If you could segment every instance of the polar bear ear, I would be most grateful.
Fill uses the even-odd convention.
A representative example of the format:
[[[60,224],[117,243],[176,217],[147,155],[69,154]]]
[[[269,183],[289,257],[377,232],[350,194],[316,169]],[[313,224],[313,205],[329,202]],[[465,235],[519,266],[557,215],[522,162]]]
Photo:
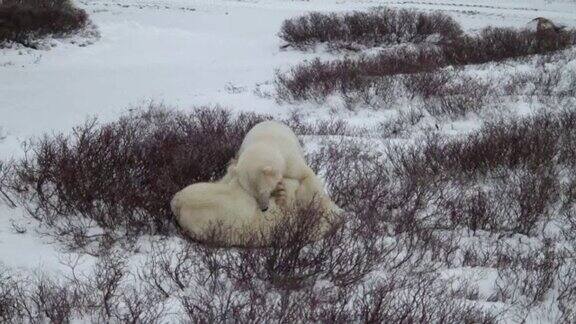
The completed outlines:
[[[270,166],[266,166],[262,168],[262,172],[266,175],[274,175],[274,169]]]

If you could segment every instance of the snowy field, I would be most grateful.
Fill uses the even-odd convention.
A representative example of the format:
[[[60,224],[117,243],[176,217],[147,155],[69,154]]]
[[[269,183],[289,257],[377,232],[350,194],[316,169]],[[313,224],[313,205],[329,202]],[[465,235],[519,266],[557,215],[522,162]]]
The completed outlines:
[[[487,26],[508,27],[525,27],[529,21],[537,17],[545,17],[560,24],[576,28],[576,1],[507,0],[501,1],[452,0],[435,1],[321,0],[299,1],[265,0],[75,0],[78,7],[86,10],[99,33],[99,37],[46,40],[47,49],[9,48],[0,49],[0,160],[18,159],[24,155],[23,142],[46,134],[67,133],[90,117],[96,117],[102,122],[113,121],[130,110],[154,102],[185,112],[196,106],[220,106],[235,112],[245,111],[267,114],[282,118],[298,112],[307,121],[330,118],[343,119],[352,125],[368,129],[392,121],[409,101],[399,102],[397,109],[375,110],[360,106],[350,111],[337,97],[322,103],[306,102],[282,103],[275,100],[275,74],[307,60],[340,58],[344,54],[321,49],[305,51],[282,47],[283,43],[278,34],[283,21],[312,11],[327,12],[343,12],[385,6],[447,13],[460,23],[467,33],[474,33]],[[0,264],[25,276],[43,272],[57,276],[68,273],[70,260],[81,259],[79,268],[88,271],[97,258],[80,251],[67,251],[61,244],[42,234],[42,225],[28,215],[24,208],[11,206],[0,198]],[[544,106],[524,100],[506,100],[500,107],[459,118],[428,119],[399,136],[382,137],[377,131],[364,133],[366,138],[375,150],[390,142],[409,143],[431,126],[435,126],[442,136],[458,138],[480,128],[485,121],[502,117],[510,119],[531,114]],[[493,268],[462,268],[447,269],[443,274],[459,276],[463,273],[478,286],[480,301],[496,312],[506,308],[500,303],[487,301],[498,275]],[[512,310],[498,319],[503,322],[547,323],[556,321],[558,309],[554,303],[546,302],[529,313],[519,315]],[[494,79],[505,78],[514,73],[533,69],[530,62],[511,63],[465,68],[467,72]],[[129,264],[136,266],[145,258],[150,243],[160,239],[153,237],[140,238],[140,247],[129,253]],[[566,50],[568,60],[550,66],[576,72],[576,56],[573,48]],[[530,245],[541,246],[540,238],[511,235],[503,239]],[[306,137],[307,149],[311,151],[322,137]],[[166,318],[178,319],[180,315],[172,314]],[[497,239],[491,236],[485,242]]]
[[[363,1],[127,1],[83,1],[78,3],[89,12],[101,35],[95,43],[86,47],[78,47],[66,41],[50,51],[2,50],[0,65],[2,69],[0,95],[3,117],[1,126],[9,136],[2,146],[2,152],[20,140],[49,131],[61,131],[69,129],[92,114],[108,119],[143,101],[153,100],[184,109],[193,105],[216,104],[236,109],[264,112],[283,112],[304,107],[279,107],[273,101],[260,98],[253,92],[259,84],[264,91],[270,91],[276,69],[284,69],[304,60],[328,55],[280,50],[281,40],[276,36],[283,20],[310,11],[343,11],[383,6],[444,11],[452,15],[470,32],[489,25],[522,27],[535,17],[542,16],[570,26],[575,25],[574,3],[535,1],[497,1],[493,6],[487,1],[469,1],[446,3],[407,1],[391,2]]]

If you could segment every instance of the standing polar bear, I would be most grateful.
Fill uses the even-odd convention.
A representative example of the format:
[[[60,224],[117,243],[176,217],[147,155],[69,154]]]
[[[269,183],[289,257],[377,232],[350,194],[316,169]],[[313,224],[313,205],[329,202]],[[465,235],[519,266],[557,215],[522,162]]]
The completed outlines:
[[[300,182],[299,190],[304,192],[300,194],[317,194],[319,199],[329,200],[324,203],[331,202],[324,192],[322,183],[311,168],[307,165],[302,148],[295,134],[287,125],[274,121],[265,121],[256,125],[247,133],[238,153],[238,159],[236,167],[236,171],[240,185],[254,198],[262,211],[267,211],[271,196],[282,179],[292,179]]]

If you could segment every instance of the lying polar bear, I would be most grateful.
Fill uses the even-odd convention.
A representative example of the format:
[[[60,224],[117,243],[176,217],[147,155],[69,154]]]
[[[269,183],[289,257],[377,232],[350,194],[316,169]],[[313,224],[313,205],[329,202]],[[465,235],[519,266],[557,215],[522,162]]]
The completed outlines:
[[[319,194],[326,199],[322,183],[311,168],[306,163],[303,150],[295,134],[287,125],[274,121],[264,121],[254,126],[246,135],[239,150],[236,169],[239,183],[251,196],[255,198],[261,211],[267,211],[271,195],[282,179],[291,179],[299,181],[301,186],[298,190],[303,192],[300,196],[306,196],[312,193]]]
[[[312,232],[311,240],[318,240],[331,230],[336,219],[341,210],[326,196],[303,190],[298,190],[301,182],[291,179],[284,179],[272,194],[274,199],[271,199],[270,208],[265,212],[261,211],[256,201],[240,184],[235,165],[230,165],[228,174],[220,181],[213,183],[197,183],[189,186],[176,193],[171,202],[171,208],[176,217],[179,224],[192,238],[202,241],[214,241],[231,246],[241,246],[260,245],[268,240],[275,226],[285,218],[290,216],[298,206],[303,207],[312,206],[320,212],[322,217],[318,223],[317,229]]]

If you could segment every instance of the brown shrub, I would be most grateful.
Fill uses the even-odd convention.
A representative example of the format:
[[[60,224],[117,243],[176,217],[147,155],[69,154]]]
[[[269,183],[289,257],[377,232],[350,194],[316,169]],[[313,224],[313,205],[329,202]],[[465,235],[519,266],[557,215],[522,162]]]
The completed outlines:
[[[444,54],[448,63],[455,65],[459,65],[478,64],[490,62],[499,62],[504,60],[517,58],[537,54],[542,54],[570,47],[574,44],[574,31],[558,31],[550,30],[535,32],[525,29],[501,28],[487,27],[481,31],[477,36],[471,36],[465,35],[451,42],[442,45]]]
[[[371,47],[389,44],[398,44],[407,42],[416,43],[424,42],[430,36],[437,35],[444,40],[453,39],[459,36],[462,32],[459,24],[446,14],[438,12],[432,13],[419,12],[413,10],[384,8],[363,12],[357,11],[340,15],[336,14],[311,13],[306,15],[284,21],[278,35],[289,44],[302,49],[320,43],[327,43],[332,47],[339,49],[348,48],[357,44],[364,46]]]
[[[34,46],[31,41],[35,38],[42,37],[48,35],[63,35],[85,27],[88,22],[88,15],[84,10],[75,8],[69,0],[51,0],[47,1],[35,0],[5,0],[0,3],[0,20],[2,23],[0,26],[0,44],[4,42],[15,42],[30,46]]]
[[[95,322],[157,322],[166,317],[165,301],[161,299],[156,292],[134,281],[126,280],[130,273],[118,253],[111,253],[99,259],[90,273],[82,273],[76,268],[77,264],[71,266],[70,276],[64,275],[57,280],[41,272],[31,277],[22,277],[6,269],[0,269],[0,319],[7,323],[67,323],[76,320]]]
[[[87,221],[96,224],[109,234],[125,229],[127,235],[149,233],[167,234],[174,221],[168,204],[174,193],[191,183],[215,180],[224,174],[228,162],[235,154],[246,132],[265,117],[249,114],[241,114],[235,117],[223,109],[200,108],[188,114],[151,107],[146,110],[132,113],[115,122],[101,125],[94,120],[74,129],[71,135],[46,136],[29,144],[25,158],[15,164],[13,190],[34,217],[54,227],[63,235],[86,237]]]
[[[440,85],[444,79],[432,79],[430,84],[420,84],[421,88],[418,92],[424,94],[424,101],[426,109],[432,116],[443,116],[462,117],[469,113],[478,113],[485,106],[491,91],[489,84],[477,78],[462,76],[455,76],[453,82]],[[433,96],[431,93],[432,88],[436,88]]]
[[[435,90],[448,82],[450,74],[430,74],[445,66],[460,66],[493,62],[498,62],[509,59],[516,59],[536,54],[543,54],[567,48],[575,43],[575,31],[549,32],[545,33],[505,28],[496,28],[488,27],[476,36],[464,35],[452,40],[441,43],[437,46],[426,45],[414,48],[400,47],[385,51],[375,56],[362,56],[357,59],[346,58],[346,59],[323,62],[318,59],[292,67],[289,71],[277,74],[276,81],[277,99],[289,102],[307,100],[322,102],[330,95],[336,93],[345,97],[350,93],[366,91],[376,86],[385,77],[409,74],[403,77],[403,82],[413,97],[417,94],[427,98],[431,96]],[[459,114],[463,111],[477,110],[479,106],[474,104],[477,95],[469,96],[461,94],[455,95],[449,91],[441,96],[436,96],[440,103],[436,104],[439,113],[445,110]],[[569,96],[573,91],[568,88],[562,95]],[[547,80],[541,80],[537,82],[542,85]],[[461,89],[465,92],[471,89]]]
[[[148,109],[134,111],[114,122],[101,124],[94,120],[75,128],[71,135],[58,134],[31,141],[27,144],[25,158],[13,163],[13,167],[0,170],[0,193],[6,200],[14,197],[36,218],[52,228],[57,237],[72,247],[80,247],[97,240],[101,250],[120,237],[133,238],[141,234],[172,234],[175,223],[169,205],[174,194],[189,184],[216,180],[224,175],[229,161],[234,157],[246,133],[253,125],[271,117],[246,113],[234,115],[224,109],[216,108],[198,108],[189,113],[172,111],[151,105]],[[299,134],[344,135],[353,131],[343,121],[335,120],[321,121],[315,124],[305,123],[296,115],[284,121]],[[97,234],[87,234],[94,225],[104,231]]]
[[[332,93],[346,94],[370,87],[379,82],[380,78],[391,75],[416,73],[434,70],[444,64],[437,50],[425,47],[414,49],[404,48],[374,57],[364,57],[358,60],[350,59],[339,60],[328,62],[322,62],[318,59],[311,62],[292,67],[287,73],[277,73],[276,83],[277,95],[280,100],[289,102],[305,100],[313,100],[321,103]]]
[[[555,215],[553,207],[568,190],[560,186],[561,172],[574,167],[572,159],[575,113],[573,109],[550,114],[541,114],[521,120],[489,123],[469,136],[449,141],[427,136],[414,147],[393,146],[383,153],[374,152],[366,142],[346,140],[327,142],[308,156],[309,163],[326,181],[330,196],[348,212],[333,233],[322,240],[311,243],[307,237],[317,216],[312,209],[302,209],[277,227],[271,246],[248,249],[227,249],[185,241],[162,240],[151,248],[149,256],[138,269],[139,284],[132,284],[124,256],[112,254],[103,257],[92,275],[53,285],[42,296],[58,296],[62,302],[45,304],[55,318],[58,313],[69,317],[88,316],[97,322],[118,321],[162,321],[167,312],[164,305],[176,301],[185,321],[320,321],[327,318],[336,321],[396,321],[422,319],[427,322],[495,322],[499,318],[464,300],[481,298],[471,284],[462,283],[462,287],[438,277],[436,270],[464,266],[490,266],[501,270],[493,300],[520,301],[526,309],[542,302],[554,286],[558,288],[558,299],[565,318],[571,318],[569,307],[574,299],[572,272],[553,244],[534,254],[518,255],[523,246],[506,250],[499,246],[494,249],[464,248],[471,241],[460,239],[458,229],[486,230],[499,235],[493,237],[497,243],[512,234],[539,235],[539,226]],[[133,125],[148,125],[139,146],[167,138],[151,136],[175,129],[172,117],[179,116],[199,130],[195,135],[210,134],[215,129],[227,129],[220,136],[237,136],[228,128],[243,132],[254,119],[246,117],[244,125],[220,110],[198,110],[188,115],[165,111],[131,116]],[[29,319],[27,313],[14,312],[23,300],[30,304],[36,288],[18,290],[18,281],[6,286],[0,279],[0,297],[0,310],[7,309],[5,318]],[[288,122],[301,133],[354,134],[339,122],[326,122],[323,127],[304,124],[295,116]],[[567,214],[565,219],[575,227],[574,214]],[[198,176],[213,179],[218,171]],[[69,313],[66,300],[74,300]],[[213,123],[201,123],[201,115]],[[220,159],[224,156],[206,150]],[[125,146],[115,145],[123,153]],[[74,150],[68,150],[68,156],[74,156]],[[163,153],[165,149],[147,152]]]
[[[574,131],[573,124],[576,112],[572,109],[553,114],[542,114],[519,120],[488,123],[477,132],[461,139],[450,140],[432,136],[422,139],[417,147],[390,147],[386,153],[387,160],[372,170],[363,170],[369,174],[378,173],[370,178],[396,179],[397,185],[382,179],[383,187],[373,191],[389,196],[383,199],[388,202],[378,206],[380,217],[389,214],[381,211],[392,207],[407,212],[399,224],[417,229],[424,220],[433,226],[455,228],[465,226],[474,231],[481,229],[496,232],[519,233],[531,235],[557,213],[556,204],[561,201],[567,209],[573,199],[572,186],[564,181],[562,174],[573,169],[573,143]],[[346,175],[348,171],[332,166],[329,168]],[[353,192],[345,192],[346,199],[355,199]],[[353,180],[347,186],[354,188]],[[346,165],[355,165],[349,160]]]
[[[514,169],[524,167],[534,171],[551,164],[556,156],[570,155],[572,145],[568,142],[572,136],[571,126],[576,113],[572,110],[557,114],[540,114],[531,118],[509,121],[501,121],[486,123],[482,129],[461,140],[451,141],[434,136],[429,138],[413,155],[411,162],[419,165],[437,174],[468,176],[481,175],[486,175],[490,172],[508,168]],[[572,163],[567,159],[562,159],[562,163],[568,165]]]
[[[8,185],[9,187],[10,177],[11,167],[7,162],[0,161],[0,201],[5,201],[10,207],[15,207],[16,205],[12,198],[10,197],[9,192]]]
[[[400,110],[397,117],[387,120],[379,124],[380,134],[383,138],[396,137],[409,137],[413,126],[417,125],[424,117],[424,113],[422,109],[415,108],[411,108],[407,110]]]
[[[535,98],[544,103],[548,103],[551,107],[574,103],[572,100],[576,97],[576,71],[566,68],[566,64],[573,59],[563,53],[556,55],[550,55],[544,56],[548,59],[554,59],[558,64],[552,66],[543,62],[538,62],[536,67],[533,71],[515,74],[509,79],[505,85],[505,94],[520,95],[526,96],[530,99]]]
[[[490,322],[489,315],[453,299],[458,293],[441,288],[446,284],[436,276],[420,272],[415,268],[408,274],[393,270],[388,276],[373,280],[368,284],[363,283],[368,277],[364,274],[357,278],[351,275],[362,273],[362,269],[355,266],[357,259],[362,260],[370,254],[361,249],[332,246],[329,258],[308,258],[313,255],[318,256],[316,247],[310,247],[311,251],[305,251],[298,247],[275,248],[239,251],[194,247],[186,244],[176,247],[163,244],[154,251],[155,261],[142,267],[147,282],[161,290],[177,296],[184,311],[186,320],[195,321],[228,320],[282,322],[317,321],[326,319],[353,321],[374,319],[397,320],[404,318],[424,318],[431,321],[441,318],[452,318],[456,321],[466,318]],[[348,269],[345,273],[353,281],[343,281],[341,276],[330,275],[333,268]],[[399,265],[396,261],[391,264],[384,262],[379,270],[393,269]],[[411,261],[422,260],[419,256]],[[403,244],[392,245],[399,248]]]
[[[508,262],[499,270],[497,279],[495,283],[495,294],[492,298],[495,300],[506,301],[516,304],[522,305],[525,311],[535,305],[541,304],[545,301],[550,290],[554,289],[554,283],[560,267],[565,261],[558,257],[552,243],[549,240],[544,242],[543,246],[539,249],[530,248],[527,252],[517,255],[510,256]]]
[[[416,95],[426,99],[441,92],[442,89],[445,89],[448,84],[458,76],[455,72],[444,69],[438,71],[407,74],[402,76],[402,82],[404,86],[411,95],[412,100]]]

